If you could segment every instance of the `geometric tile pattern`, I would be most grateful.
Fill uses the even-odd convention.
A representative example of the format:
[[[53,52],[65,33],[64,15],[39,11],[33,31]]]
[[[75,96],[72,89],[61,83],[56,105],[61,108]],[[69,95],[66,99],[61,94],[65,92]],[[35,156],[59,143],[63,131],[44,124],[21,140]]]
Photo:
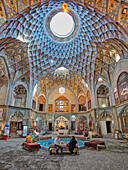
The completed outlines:
[[[27,53],[28,47],[26,43],[20,42],[21,41],[14,39],[10,39],[12,40],[6,41],[3,43],[1,43],[2,52],[5,57],[6,61],[8,65],[11,77],[11,80],[12,82],[25,75],[25,77],[29,77],[29,62]]]
[[[82,78],[72,72],[67,69],[63,70],[58,70],[59,69],[55,70],[55,71],[48,74],[40,80],[38,84],[38,88],[42,89],[42,90],[46,96],[46,92],[47,94],[55,88],[62,86],[68,88],[73,91],[77,94],[79,94],[82,90],[84,93],[87,89],[87,85],[82,79]]]
[[[4,86],[3,85],[8,83],[8,79],[7,74],[5,67],[5,65],[3,60],[0,56],[0,87]]]
[[[89,81],[90,75],[94,76],[95,74],[97,77],[97,70],[95,70],[97,63],[100,69],[100,73],[109,78],[105,70],[108,66],[113,64],[113,68],[115,64],[114,58],[111,62],[110,58],[103,67],[106,68],[101,70],[101,66],[103,65],[103,62],[98,63],[102,49],[96,44],[100,43],[101,44],[106,41],[112,39],[118,39],[127,43],[127,36],[120,26],[116,25],[111,19],[107,18],[103,13],[97,12],[93,9],[87,6],[75,1],[67,1],[68,8],[72,9],[78,16],[80,24],[79,31],[77,35],[71,42],[63,43],[56,42],[51,39],[46,33],[44,25],[45,19],[49,12],[54,9],[58,7],[60,8],[65,1],[46,1],[26,9],[14,17],[4,24],[1,28],[1,38],[8,38],[10,37],[21,40],[21,46],[23,46],[22,42],[28,42],[28,48],[26,52],[29,59],[27,67],[30,71],[30,75],[32,76],[35,81],[39,81],[43,77],[50,73],[55,71],[57,67],[63,66],[78,75],[82,78],[87,82]],[[12,73],[18,71],[18,74],[25,74],[24,65],[19,58],[18,62],[14,62],[12,65],[15,67],[9,66],[13,69]],[[93,4],[96,4],[97,8],[101,10],[100,6],[104,6],[105,0],[104,3],[97,1]],[[17,12],[17,8],[14,4],[15,12]],[[14,48],[18,51],[18,47]],[[24,60],[27,60],[26,55]],[[23,55],[18,53],[18,55]]]

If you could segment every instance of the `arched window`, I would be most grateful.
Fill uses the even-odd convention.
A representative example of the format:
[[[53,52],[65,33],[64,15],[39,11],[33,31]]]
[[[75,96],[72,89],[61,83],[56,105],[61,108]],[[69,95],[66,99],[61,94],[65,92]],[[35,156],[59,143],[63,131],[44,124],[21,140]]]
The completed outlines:
[[[55,100],[55,112],[69,112],[69,103],[68,99],[63,96],[59,97],[59,98]]]
[[[125,109],[122,113],[120,117],[121,124],[122,132],[124,133],[128,133],[128,107],[126,108]]]
[[[123,72],[123,74],[122,72],[118,79],[117,83],[118,93],[119,94],[120,102],[122,102],[128,100],[128,73],[127,72]]]

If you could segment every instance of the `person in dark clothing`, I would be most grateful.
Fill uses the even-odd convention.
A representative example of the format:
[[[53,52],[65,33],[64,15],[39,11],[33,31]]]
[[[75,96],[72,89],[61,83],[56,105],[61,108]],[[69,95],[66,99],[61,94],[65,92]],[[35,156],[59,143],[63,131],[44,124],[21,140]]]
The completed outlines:
[[[77,142],[78,141],[76,141],[74,136],[72,136],[70,141],[67,145],[68,148],[69,146],[69,151],[73,154],[75,154],[73,151],[76,146]]]

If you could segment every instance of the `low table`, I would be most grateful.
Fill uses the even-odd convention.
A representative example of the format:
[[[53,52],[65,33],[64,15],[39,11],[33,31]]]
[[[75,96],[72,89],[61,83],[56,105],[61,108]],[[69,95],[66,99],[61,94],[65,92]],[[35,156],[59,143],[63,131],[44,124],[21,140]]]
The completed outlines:
[[[92,147],[97,149],[98,152],[100,146],[101,147],[106,148],[105,142],[103,141],[98,141],[94,140],[92,141],[85,142],[85,146],[87,150],[89,147]]]
[[[54,145],[51,145],[49,148],[49,155],[53,154],[52,153],[52,151],[56,152],[56,149]],[[70,152],[68,147],[65,145],[60,145],[63,147],[63,151],[65,151]],[[78,155],[78,147],[76,146],[77,147],[73,150],[76,150],[76,154]]]
[[[31,143],[33,142],[29,143],[25,142],[22,144],[24,150],[25,149],[26,149],[30,151],[37,150],[38,150],[42,147],[40,145],[36,143]]]

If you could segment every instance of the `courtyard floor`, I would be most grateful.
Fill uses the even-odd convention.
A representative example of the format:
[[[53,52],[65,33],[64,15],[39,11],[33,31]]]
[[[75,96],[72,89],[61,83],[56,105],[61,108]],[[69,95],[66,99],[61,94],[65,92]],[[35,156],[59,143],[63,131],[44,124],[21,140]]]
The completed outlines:
[[[89,150],[85,149],[79,150],[79,155],[77,156],[68,155],[64,154],[63,156],[57,156],[53,155],[49,156],[48,151],[45,151],[41,149],[37,151],[30,152],[26,150],[23,150],[21,145],[26,140],[23,138],[19,138],[17,139],[9,139],[5,141],[4,140],[0,140],[0,170],[128,170],[128,142],[123,141],[114,139],[107,138],[97,139],[95,140],[102,140],[106,141],[106,147],[108,147],[104,150],[98,151],[90,149]]]

